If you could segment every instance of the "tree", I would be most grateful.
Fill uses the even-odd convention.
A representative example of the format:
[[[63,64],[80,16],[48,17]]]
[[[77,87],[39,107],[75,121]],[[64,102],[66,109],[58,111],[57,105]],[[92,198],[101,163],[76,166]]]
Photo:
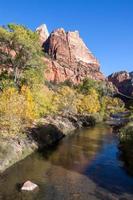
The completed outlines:
[[[47,87],[43,85],[36,85],[36,87],[35,85],[33,89],[32,87],[32,94],[35,105],[35,106],[37,117],[40,117],[44,116],[48,114],[55,113],[56,111],[56,104],[55,106],[53,98],[54,92]]]
[[[84,79],[83,81],[79,86],[79,90],[84,94],[88,94],[89,91],[93,88],[97,89],[96,88],[97,86],[97,82],[95,80],[88,78]]]
[[[4,134],[18,134],[24,130],[36,117],[35,103],[34,103],[33,99],[32,94],[29,88],[25,86],[24,85],[19,93],[16,88],[10,87],[6,89],[5,88],[1,94],[0,92],[0,132]]]
[[[101,111],[108,115],[110,115],[110,113],[115,113],[123,111],[125,109],[124,104],[124,103],[121,99],[117,98],[113,98],[109,96],[105,96],[102,98],[101,107]]]
[[[0,63],[3,71],[7,71],[13,75],[14,82],[17,83],[24,69],[32,67],[39,67],[42,63],[40,57],[41,59],[41,47],[39,43],[39,38],[37,34],[37,33],[31,31],[23,26],[12,24],[10,24],[6,26],[8,27],[0,27]]]
[[[66,113],[69,112],[77,112],[76,106],[76,102],[77,98],[76,90],[73,89],[67,86],[62,86],[61,88],[60,86],[54,96],[54,103],[57,107],[57,111]]]
[[[89,94],[79,94],[77,100],[77,108],[78,112],[82,114],[87,113],[91,114],[96,113],[100,110],[100,104],[97,91],[94,89],[90,89]]]

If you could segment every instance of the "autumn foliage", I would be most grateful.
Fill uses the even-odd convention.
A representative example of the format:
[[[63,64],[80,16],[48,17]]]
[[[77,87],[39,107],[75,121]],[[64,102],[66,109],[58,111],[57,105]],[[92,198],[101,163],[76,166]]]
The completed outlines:
[[[0,125],[2,133],[7,132],[7,131],[11,133],[18,133],[22,131],[25,127],[28,124],[35,118],[34,105],[33,99],[29,89],[24,87],[23,87],[21,92],[19,92],[14,88],[9,88],[4,90],[0,95]]]

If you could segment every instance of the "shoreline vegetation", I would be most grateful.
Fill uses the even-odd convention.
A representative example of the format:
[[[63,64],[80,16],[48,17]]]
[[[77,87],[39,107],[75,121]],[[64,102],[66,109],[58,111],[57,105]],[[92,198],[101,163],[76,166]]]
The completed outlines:
[[[133,118],[132,114],[131,114],[129,122],[124,126],[125,127],[120,129],[119,134],[120,142],[119,147],[121,151],[121,156],[125,162],[125,167],[128,173],[133,176]]]
[[[125,110],[124,103],[118,98],[114,98],[112,95],[114,89],[113,85],[109,85],[107,81],[98,81],[86,78],[79,84],[75,85],[69,80],[62,83],[55,83],[47,82],[44,77],[46,67],[42,60],[42,56],[45,56],[40,45],[39,38],[36,32],[33,32],[23,26],[12,24],[7,25],[9,26],[0,27],[0,172],[39,148],[42,148],[51,145],[56,142],[64,136],[70,133],[77,128],[93,126],[98,122],[106,120],[110,115],[118,112],[122,112]]]

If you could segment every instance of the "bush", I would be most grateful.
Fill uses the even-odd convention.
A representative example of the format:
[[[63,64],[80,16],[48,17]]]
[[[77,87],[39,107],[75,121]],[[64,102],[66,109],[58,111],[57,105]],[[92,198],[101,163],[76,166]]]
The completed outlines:
[[[22,86],[20,95],[24,98],[23,105],[23,116],[22,116],[27,122],[27,120],[29,121],[33,121],[37,116],[35,105],[35,103],[33,99],[33,95],[29,87],[25,86]]]
[[[78,87],[79,91],[83,93],[84,94],[88,94],[88,92],[92,89],[96,89],[97,87],[97,82],[96,81],[92,79],[87,78],[85,79],[84,79],[82,83],[78,85]]]
[[[32,88],[33,88],[37,85],[42,84],[44,84],[44,70],[45,66],[41,66],[38,68],[29,68],[24,70],[22,74],[20,85],[27,85]]]
[[[123,101],[118,98],[114,98],[109,96],[104,96],[103,98],[102,96],[101,105],[101,112],[108,115],[115,113],[124,111],[125,107],[124,109],[124,105]]]
[[[122,156],[124,163],[125,161],[125,166],[128,172],[132,175],[133,175],[133,125],[128,124],[125,128],[121,129],[120,134],[120,142],[121,156]]]
[[[132,143],[133,145],[133,125],[127,125],[125,128],[121,129],[120,136],[120,138],[121,142],[128,143]]]
[[[82,114],[85,113],[97,113],[100,109],[100,104],[98,96],[98,94],[95,89],[90,89],[89,94],[83,95],[84,94],[79,94],[77,100],[77,106],[76,104],[78,112]]]
[[[57,110],[57,109],[54,102],[54,92],[47,87],[43,85],[37,85],[39,86],[34,86],[34,88],[32,88],[32,93],[35,105],[36,112],[38,117],[41,117],[51,113],[55,113]]]
[[[98,92],[94,89],[91,88],[86,94],[84,93],[79,92],[79,90],[77,89],[71,88],[67,86],[63,86],[58,88],[57,92],[55,92],[54,97],[54,103],[57,107],[57,111],[62,112],[71,112],[83,114],[94,114],[100,111],[101,105],[100,106],[99,96]]]
[[[15,87],[14,81],[9,77],[7,73],[6,74],[5,72],[1,74],[0,77],[0,91],[4,91],[3,90],[11,87]]]
[[[10,87],[12,88],[5,89],[0,95],[0,128],[3,133],[5,133],[7,132],[11,134],[18,134],[18,133],[23,131],[25,127],[29,124],[35,119],[35,115],[34,104],[31,93],[29,89],[30,88],[23,87],[20,93],[14,88]]]
[[[54,103],[56,106],[56,110],[60,112],[77,112],[76,103],[77,95],[76,90],[73,89],[67,86],[61,86],[63,87],[59,87],[57,91],[56,93],[55,91],[54,99]]]

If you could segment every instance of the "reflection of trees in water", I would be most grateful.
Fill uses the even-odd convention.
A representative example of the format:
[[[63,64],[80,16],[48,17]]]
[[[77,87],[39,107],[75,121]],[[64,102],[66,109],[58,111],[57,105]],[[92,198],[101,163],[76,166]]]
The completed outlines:
[[[124,160],[125,167],[128,173],[133,176],[133,141],[132,139],[129,143],[129,139],[128,141],[122,142],[120,143],[121,157],[120,157],[123,162]]]
[[[86,130],[85,130],[80,133],[75,134],[77,135],[73,135],[65,140],[62,145],[59,146],[58,151],[57,151],[49,157],[49,160],[55,165],[60,165],[67,169],[68,169],[80,172],[84,171],[84,170],[91,162],[95,157],[98,151],[101,149],[103,141],[103,135],[106,134],[106,130],[105,132],[104,129],[99,130],[99,128],[92,128],[94,129]]]
[[[96,185],[101,188],[105,188],[107,191],[112,192],[112,185],[114,188],[113,193],[116,188],[120,187],[121,180],[123,180],[124,186],[122,185],[120,189],[125,192],[129,192],[129,184],[127,184],[126,179],[122,179],[121,173],[119,176],[119,168],[113,170],[112,166],[109,162],[108,158],[112,158],[113,155],[107,150],[111,144],[110,151],[112,152],[113,143],[112,138],[112,134],[110,134],[110,129],[98,126],[87,130],[82,130],[70,136],[63,139],[57,146],[53,147],[53,150],[43,151],[44,156],[40,156],[40,154],[34,154],[28,157],[11,168],[6,173],[3,177],[3,182],[0,177],[0,197],[3,196],[0,200],[11,200],[40,199],[58,199],[59,195],[67,195],[66,199],[71,199],[72,192],[79,192],[82,197],[84,197],[80,199],[89,199],[85,196],[90,192],[90,195],[96,195],[94,190]],[[30,180],[35,183],[39,185],[39,192],[32,194],[21,193],[16,190],[16,183],[22,183],[26,181],[26,180]],[[118,177],[111,179],[115,175],[110,173],[112,170]],[[102,199],[110,199],[108,198],[101,198]],[[107,195],[106,191],[104,195]],[[63,196],[59,199],[63,199]],[[126,183],[128,186],[125,187]],[[68,197],[69,194],[71,198]]]
[[[133,126],[131,122],[125,127],[125,128],[121,130],[120,137],[120,143],[119,147],[120,145],[121,155],[121,159],[124,161],[125,167],[126,168],[128,173],[131,175],[133,175]]]

